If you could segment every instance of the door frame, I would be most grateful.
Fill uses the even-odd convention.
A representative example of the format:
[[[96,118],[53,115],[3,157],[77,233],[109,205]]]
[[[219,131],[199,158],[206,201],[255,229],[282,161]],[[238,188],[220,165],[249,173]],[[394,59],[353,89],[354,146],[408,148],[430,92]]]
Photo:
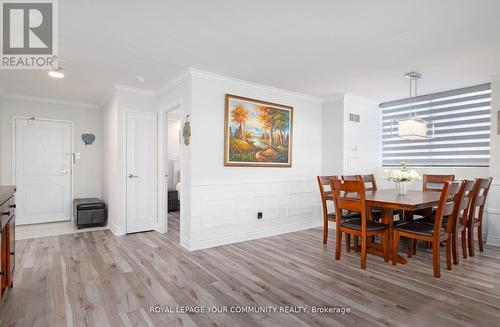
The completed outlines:
[[[127,229],[128,211],[127,195],[128,189],[128,181],[127,170],[128,166],[127,157],[127,117],[128,113],[133,113],[144,114],[144,113],[156,115],[156,121],[158,125],[158,115],[156,112],[127,109],[123,109],[123,132],[122,137],[123,141],[122,144],[123,154],[122,158],[123,184],[123,189],[124,191],[122,195],[123,203],[122,209],[124,214],[124,234],[128,233]],[[154,204],[154,214],[153,214],[155,221],[155,230],[158,230],[158,218],[157,201],[157,197],[154,196],[155,203]],[[156,174],[154,179],[155,183],[154,187],[156,195],[158,192],[158,174],[157,176],[158,169],[155,169]],[[157,151],[154,152],[155,156],[156,156],[155,161],[157,161],[158,155]],[[158,136],[158,129],[157,134]]]
[[[181,135],[182,133],[183,109],[183,98],[179,98],[160,109],[158,113],[158,165],[158,172],[157,176],[161,177],[160,181],[158,184],[158,211],[158,232],[163,233],[167,233],[168,229],[168,203],[167,199],[168,185],[168,177],[164,178],[167,174],[168,148],[168,114],[173,111],[179,110],[181,119]],[[185,185],[181,185],[181,192],[179,193],[180,207],[180,221],[182,221],[183,215],[182,204],[183,204]],[[184,168],[183,160],[183,152],[182,139],[181,142],[180,160],[181,178],[181,184],[183,180],[182,176]],[[180,235],[182,235],[183,224],[180,222]]]
[[[12,116],[12,137],[11,152],[12,156],[11,161],[11,176],[12,184],[16,186],[16,175],[17,171],[16,166],[16,120],[31,120],[52,122],[63,123],[69,123],[70,125],[70,187],[70,217],[69,221],[74,224],[73,217],[73,207],[72,203],[74,199],[74,137],[74,122],[69,120],[61,120],[46,118],[38,118],[34,116],[30,117],[24,116]]]

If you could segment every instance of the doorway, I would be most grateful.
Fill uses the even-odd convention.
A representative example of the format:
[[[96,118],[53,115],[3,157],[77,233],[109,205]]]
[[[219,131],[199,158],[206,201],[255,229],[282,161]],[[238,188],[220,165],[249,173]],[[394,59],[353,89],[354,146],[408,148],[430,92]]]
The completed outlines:
[[[72,169],[73,123],[68,121],[62,121],[39,119],[31,118],[14,118],[14,131],[13,180],[17,187],[16,196],[16,224],[21,225],[71,220],[72,182]]]
[[[182,226],[181,222],[182,218],[182,214],[181,210],[183,194],[182,169],[182,152],[183,148],[182,144],[182,119],[183,115],[182,100],[177,100],[159,112],[159,131],[158,135],[159,139],[159,162],[158,162],[160,180],[158,196],[159,228],[160,232],[172,234],[173,238],[178,240]]]

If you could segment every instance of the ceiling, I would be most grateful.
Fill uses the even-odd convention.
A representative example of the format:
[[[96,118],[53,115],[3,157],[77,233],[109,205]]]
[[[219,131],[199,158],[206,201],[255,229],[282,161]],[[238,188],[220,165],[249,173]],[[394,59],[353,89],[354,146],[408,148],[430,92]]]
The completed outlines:
[[[60,57],[64,59],[65,78],[61,80],[49,78],[46,71],[0,71],[0,88],[9,93],[55,98],[82,102],[99,103],[113,83],[156,90],[186,68],[190,67],[254,82],[326,98],[346,92],[381,101],[407,97],[409,85],[403,74],[414,69],[423,74],[420,94],[488,82],[493,76],[500,76],[500,1],[496,0],[424,0],[418,1],[404,0],[312,1],[284,0],[266,1],[222,0],[206,1],[168,0],[158,1],[60,0]],[[135,76],[145,76],[146,84],[137,85]]]

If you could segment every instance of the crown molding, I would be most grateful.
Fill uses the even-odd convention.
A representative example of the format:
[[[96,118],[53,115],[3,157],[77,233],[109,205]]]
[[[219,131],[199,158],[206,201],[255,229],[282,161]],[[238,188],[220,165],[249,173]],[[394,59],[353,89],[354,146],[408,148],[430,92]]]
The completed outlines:
[[[65,105],[84,108],[90,108],[94,109],[99,107],[96,104],[83,102],[77,102],[73,101],[42,97],[7,93],[2,96],[6,99],[12,99],[26,101],[34,101],[54,104]]]
[[[267,85],[252,82],[231,77],[223,75],[200,70],[193,68],[189,68],[189,72],[193,75],[196,75],[210,77],[216,79],[234,82],[240,84],[252,87],[263,88],[274,91],[278,93],[289,95],[295,97],[313,101],[322,102],[323,100],[322,98],[302,93],[292,91],[274,87]]]
[[[178,74],[171,79],[161,87],[158,89],[156,93],[158,96],[163,94],[167,92],[172,88],[181,83],[187,80],[191,75],[191,70],[192,69],[188,68],[183,70]]]
[[[378,109],[380,102],[380,101],[363,97],[356,95],[348,93],[346,93],[345,96],[345,98],[350,98],[356,101],[361,102],[365,104],[372,105],[376,106]]]
[[[323,103],[335,101],[342,100],[345,98],[346,93],[336,93],[334,95],[322,98],[322,101]]]

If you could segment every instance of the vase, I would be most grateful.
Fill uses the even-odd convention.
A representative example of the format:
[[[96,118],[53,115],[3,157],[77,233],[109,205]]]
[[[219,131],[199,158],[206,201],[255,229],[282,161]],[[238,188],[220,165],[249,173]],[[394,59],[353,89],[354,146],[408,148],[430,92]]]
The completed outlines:
[[[408,182],[404,182],[400,181],[398,182],[396,182],[396,186],[397,194],[400,195],[406,195],[408,190]]]

